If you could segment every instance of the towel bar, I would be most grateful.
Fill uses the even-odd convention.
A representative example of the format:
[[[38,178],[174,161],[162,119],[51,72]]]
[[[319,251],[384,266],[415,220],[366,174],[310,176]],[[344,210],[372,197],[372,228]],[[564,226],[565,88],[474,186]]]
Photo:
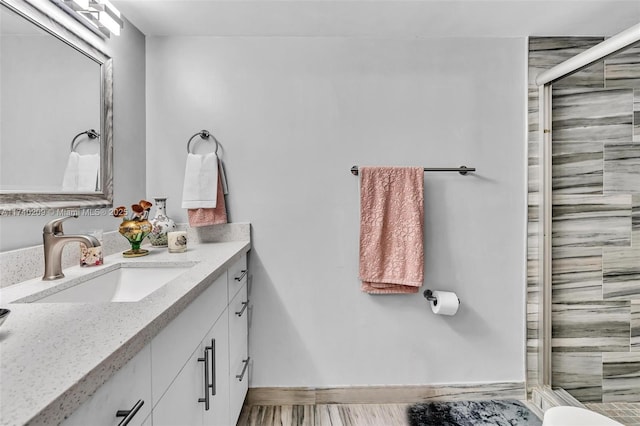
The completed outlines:
[[[475,172],[476,168],[471,167],[471,168],[463,165],[457,168],[424,168],[424,172],[458,172],[462,175],[466,175],[469,172]],[[359,173],[358,166],[353,166],[350,170],[352,174],[357,176]]]
[[[200,138],[204,140],[210,138],[212,138],[216,145],[215,152],[216,156],[218,153],[218,151],[220,144],[216,138],[207,130],[201,130],[189,138],[187,145],[187,151],[188,153],[192,153],[190,147],[192,141],[196,136],[200,136]]]
[[[75,152],[76,144],[76,140],[82,135],[86,133],[90,140],[91,139],[95,139],[100,137],[100,134],[95,131],[94,129],[92,129],[85,131],[78,134],[72,139],[71,146],[71,152]]]
[[[187,144],[187,153],[192,154],[190,147],[192,141],[196,136],[200,136],[201,139],[205,140],[209,138],[213,139],[216,145],[215,150],[216,157],[218,156],[218,152],[221,145],[219,141],[207,130],[203,129],[190,137]],[[223,190],[223,194],[226,195],[228,194],[228,187],[224,164],[219,156],[218,161],[219,166],[220,174]]]

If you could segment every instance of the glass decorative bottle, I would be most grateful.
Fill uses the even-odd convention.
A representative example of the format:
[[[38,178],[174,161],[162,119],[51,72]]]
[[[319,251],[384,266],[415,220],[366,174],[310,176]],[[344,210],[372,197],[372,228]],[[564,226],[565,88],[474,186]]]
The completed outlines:
[[[140,257],[148,254],[149,250],[140,248],[143,240],[151,231],[152,227],[150,223],[147,219],[141,219],[123,220],[119,227],[119,233],[125,237],[129,242],[131,246],[131,250],[124,251],[122,256],[128,258],[131,257]]]
[[[167,247],[168,241],[167,233],[175,230],[176,228],[175,222],[166,215],[166,197],[157,197],[159,198],[154,198],[157,209],[154,217],[149,221],[152,225],[152,229],[148,237],[153,247]]]

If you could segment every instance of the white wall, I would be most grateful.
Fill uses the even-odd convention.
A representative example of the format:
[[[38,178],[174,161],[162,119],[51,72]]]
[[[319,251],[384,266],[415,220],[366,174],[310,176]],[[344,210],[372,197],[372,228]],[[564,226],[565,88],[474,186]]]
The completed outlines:
[[[232,221],[250,221],[253,225],[251,261],[253,314],[250,342],[254,365],[251,386],[308,386],[447,383],[524,380],[525,204],[525,40],[516,38],[435,39],[147,37],[147,196],[168,195],[168,214],[178,221],[186,221],[186,213],[180,206],[187,138],[202,128],[210,129],[223,144],[230,189],[229,208]],[[455,290],[463,302],[456,317],[433,316],[421,295],[371,296],[360,292],[358,278],[358,179],[349,173],[350,166],[375,164],[444,167],[464,165],[478,167],[478,173],[465,177],[455,174],[425,174],[425,288]]]
[[[146,188],[145,175],[145,42],[144,35],[126,21],[121,37],[114,37],[103,43],[93,40],[93,44],[103,44],[102,48],[113,57],[114,93],[114,205],[129,205],[137,202],[144,197]],[[41,217],[9,216],[0,218],[0,251],[8,250],[42,244],[42,229],[45,223],[55,216]],[[102,215],[93,217],[86,216],[65,223],[65,233],[84,232],[94,229],[115,230],[119,222],[108,214],[108,210],[102,209]],[[64,165],[51,165],[57,169],[64,170]]]
[[[3,56],[0,66],[0,76],[2,123],[0,129],[0,190],[26,189],[45,191],[61,192],[64,172],[70,150],[71,141],[76,134],[91,128],[100,129],[100,65],[48,34],[12,34],[0,36],[0,52]],[[78,140],[78,153],[99,153],[99,140],[90,141],[85,137]],[[68,70],[74,70],[72,78]]]

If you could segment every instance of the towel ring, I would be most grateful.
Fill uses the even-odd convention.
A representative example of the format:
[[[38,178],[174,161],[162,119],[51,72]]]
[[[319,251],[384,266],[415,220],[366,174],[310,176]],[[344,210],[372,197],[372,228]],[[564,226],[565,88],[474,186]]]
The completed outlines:
[[[100,137],[100,134],[95,131],[94,129],[90,129],[90,130],[85,131],[78,134],[72,139],[71,145],[70,150],[71,148],[71,152],[77,152],[75,151],[76,145],[76,140],[82,135],[86,133],[90,140],[91,139],[95,139]]]
[[[201,139],[205,140],[209,138],[212,138],[216,145],[215,152],[216,156],[218,153],[218,151],[220,144],[218,141],[209,131],[205,130],[201,130],[201,131],[195,134],[188,140],[187,147],[187,151],[188,153],[192,153],[190,147],[192,141],[196,136],[200,136]]]

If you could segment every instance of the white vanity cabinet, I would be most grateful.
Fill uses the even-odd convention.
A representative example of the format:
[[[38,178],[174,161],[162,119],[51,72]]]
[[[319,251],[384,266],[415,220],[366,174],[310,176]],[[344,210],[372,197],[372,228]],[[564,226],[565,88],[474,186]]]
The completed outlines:
[[[152,357],[152,393],[154,405],[160,400],[180,371],[187,363],[190,358],[221,315],[226,312],[227,303],[227,272],[221,275],[160,332],[153,339],[151,343]]]
[[[202,341],[198,345],[174,380],[153,409],[152,416],[152,422],[154,426],[168,426],[183,425],[198,426],[202,425],[219,426],[228,426],[229,413],[228,404],[229,399],[228,390],[228,360],[226,343],[228,330],[228,324],[226,316],[222,315]]]
[[[230,399],[229,404],[230,424],[235,425],[239,417],[248,389],[248,371],[250,359],[248,355],[248,320],[249,314],[248,283],[247,255],[243,255],[236,263],[229,268],[228,280],[229,304],[228,310],[229,322],[229,391]]]
[[[167,425],[190,425],[215,424],[226,425],[228,421],[228,363],[227,272],[219,277],[196,299],[151,341],[152,355],[152,396],[154,404],[152,420],[154,426]],[[216,408],[214,417],[212,407]],[[209,390],[205,394],[205,387]]]
[[[117,425],[128,420],[128,426],[138,426],[143,425],[145,420],[150,416],[152,404],[151,397],[151,355],[150,346],[147,345],[133,358],[103,385],[68,418],[61,424],[65,426],[108,425]],[[129,419],[125,419],[124,412],[131,410]],[[118,410],[122,416],[117,417]]]
[[[152,415],[153,426],[194,425],[227,426],[236,424],[248,389],[248,327],[247,266],[246,253],[236,262],[160,333],[152,340],[152,392],[154,404]],[[204,330],[202,324],[208,324],[209,328]]]
[[[150,343],[112,377],[63,424],[67,426],[78,425],[119,425],[125,417],[116,417],[117,411],[133,410],[128,426],[174,426],[178,425],[199,426],[227,426],[236,424],[248,389],[248,323],[249,309],[246,254],[243,254],[234,264],[216,279],[153,338]]]

